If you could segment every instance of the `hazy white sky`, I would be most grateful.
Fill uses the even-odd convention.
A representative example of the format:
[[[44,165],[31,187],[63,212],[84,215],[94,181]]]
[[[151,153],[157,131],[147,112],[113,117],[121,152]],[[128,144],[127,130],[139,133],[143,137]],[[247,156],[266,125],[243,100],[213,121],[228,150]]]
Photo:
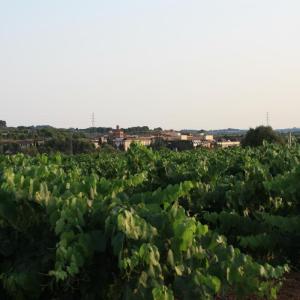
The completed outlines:
[[[91,127],[91,113],[95,112],[96,126],[113,126],[118,123],[123,127],[139,125],[160,126],[167,128],[203,128],[207,129],[234,127],[246,128],[262,124],[269,110],[272,124],[275,128],[300,126],[300,0],[118,0],[79,0],[0,0],[0,117],[13,126],[18,125],[47,124],[64,127]]]

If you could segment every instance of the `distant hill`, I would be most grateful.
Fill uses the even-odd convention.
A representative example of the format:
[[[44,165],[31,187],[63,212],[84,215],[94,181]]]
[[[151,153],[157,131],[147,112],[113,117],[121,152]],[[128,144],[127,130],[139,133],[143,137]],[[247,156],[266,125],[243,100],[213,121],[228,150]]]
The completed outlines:
[[[207,131],[208,134],[219,135],[242,135],[244,134],[249,130],[241,129],[227,128],[229,129],[223,129],[211,130]]]
[[[228,128],[226,129],[204,130],[204,129],[199,130],[195,129],[184,129],[180,131],[183,134],[189,134],[187,133],[196,134],[203,133],[207,134],[218,135],[244,135],[249,130],[247,129]],[[276,131],[283,134],[286,134],[290,132],[295,134],[296,133],[300,133],[300,128],[295,127],[293,128],[274,129]]]
[[[288,132],[295,133],[300,133],[300,128],[297,128],[296,127],[292,128],[280,129],[275,130],[281,133],[290,133]]]
[[[53,130],[74,131],[78,131],[87,134],[93,133],[100,134],[106,134],[114,128],[108,127],[83,128],[77,129],[79,128],[56,128],[50,125],[44,124],[45,125],[29,126],[8,127],[0,128],[3,130],[26,130],[24,129],[31,130]],[[198,129],[183,129],[178,132],[185,134],[210,134],[218,136],[219,135],[229,135],[227,136],[234,135],[245,135],[248,129],[231,128],[224,129],[216,129],[212,130]],[[136,135],[147,134],[152,133],[156,131],[162,131],[162,128],[158,127],[158,128],[151,129],[147,126],[135,126],[137,127],[122,128],[128,134]],[[294,127],[292,128],[288,128],[274,129],[276,131],[283,134],[287,134],[290,132],[294,134],[300,134],[300,127]]]

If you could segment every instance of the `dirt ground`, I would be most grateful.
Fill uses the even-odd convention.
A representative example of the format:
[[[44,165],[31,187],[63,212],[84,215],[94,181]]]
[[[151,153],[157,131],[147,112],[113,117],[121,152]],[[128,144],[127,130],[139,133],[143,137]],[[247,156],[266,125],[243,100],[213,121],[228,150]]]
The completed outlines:
[[[278,300],[300,300],[300,273],[292,273],[290,274],[289,274],[283,284],[283,286],[280,291],[278,298]]]
[[[297,273],[293,272],[288,275],[283,283],[283,285],[279,293],[277,300],[300,300],[300,273]],[[268,300],[266,299],[259,299],[256,297],[247,297],[249,298],[243,300]],[[235,296],[230,295],[224,299],[229,300],[236,300]],[[221,300],[221,298],[217,296],[216,300]]]

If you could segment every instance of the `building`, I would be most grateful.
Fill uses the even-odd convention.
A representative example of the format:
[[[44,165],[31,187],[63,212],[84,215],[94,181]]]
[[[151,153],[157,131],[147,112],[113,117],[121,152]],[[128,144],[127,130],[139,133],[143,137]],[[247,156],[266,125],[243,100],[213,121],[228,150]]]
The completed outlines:
[[[7,145],[12,144],[19,145],[21,149],[26,149],[32,147],[36,147],[45,143],[45,141],[44,140],[30,139],[19,140],[15,140],[9,139],[11,140],[0,140],[0,144],[3,145]]]
[[[1,138],[0,143],[0,153],[8,153],[6,154],[16,153],[22,151],[27,150],[31,148],[35,148],[40,146],[44,144],[46,142],[43,140],[32,139],[20,140],[2,140]]]
[[[112,131],[113,138],[118,138],[116,139],[124,138],[125,136],[124,131],[121,129],[120,129],[119,125],[117,125],[115,130]]]
[[[204,140],[209,141],[214,141],[214,136],[212,135],[204,135]]]
[[[177,141],[181,140],[181,135],[180,133],[173,130],[167,130],[163,131],[160,135],[161,138],[166,141]]]
[[[102,137],[101,143],[108,143],[118,149],[122,149],[123,143],[123,141],[126,135],[122,129],[121,130],[118,124],[116,127],[116,128],[109,132],[109,135],[106,137]]]
[[[233,147],[237,147],[240,146],[240,141],[231,141],[227,140],[229,141],[221,141],[217,142],[217,146],[223,148]]]
[[[90,141],[94,144],[95,148],[97,149],[101,147],[101,145],[106,144],[108,141],[108,137],[106,136],[99,136],[101,137],[91,139]]]
[[[123,146],[125,151],[127,151],[132,143],[135,143],[148,147],[150,146],[153,140],[153,138],[151,137],[126,137],[123,141]]]
[[[199,135],[189,135],[187,139],[193,142],[194,149],[195,148],[199,147],[212,148],[215,142],[213,135],[205,135],[201,134]]]
[[[104,143],[108,143],[112,145],[114,147],[120,150],[123,150],[128,151],[129,148],[132,143],[136,143],[145,146],[150,146],[155,137],[151,136],[138,136],[136,135],[132,136],[126,135],[122,129],[121,130],[119,126],[116,126],[116,129],[112,130],[108,136],[109,137],[101,137],[103,138],[101,142]]]
[[[182,140],[183,142],[183,140],[187,141],[188,139],[188,135],[181,134],[180,136],[180,140]]]
[[[194,148],[201,147],[208,148],[212,148],[214,143],[214,141],[210,141],[202,139],[200,139],[196,137],[192,139],[193,144]]]

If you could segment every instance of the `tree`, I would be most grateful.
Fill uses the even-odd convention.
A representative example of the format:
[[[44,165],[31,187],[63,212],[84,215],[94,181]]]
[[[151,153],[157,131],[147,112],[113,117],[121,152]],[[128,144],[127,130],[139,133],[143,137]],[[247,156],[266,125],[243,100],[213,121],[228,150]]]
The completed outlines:
[[[242,141],[242,146],[247,146],[254,147],[262,145],[264,141],[271,143],[284,144],[285,142],[282,136],[281,136],[269,126],[259,126],[254,129],[252,128],[248,131],[246,135]]]
[[[6,121],[2,120],[0,120],[0,128],[6,128],[7,124],[6,126]]]
[[[163,138],[158,138],[154,140],[155,141],[151,143],[151,148],[154,150],[160,150],[168,147],[166,146],[168,145],[166,141],[163,140]]]
[[[150,130],[148,126],[138,126],[134,127],[130,127],[124,130],[125,133],[131,135],[138,135],[148,133],[150,132]]]

